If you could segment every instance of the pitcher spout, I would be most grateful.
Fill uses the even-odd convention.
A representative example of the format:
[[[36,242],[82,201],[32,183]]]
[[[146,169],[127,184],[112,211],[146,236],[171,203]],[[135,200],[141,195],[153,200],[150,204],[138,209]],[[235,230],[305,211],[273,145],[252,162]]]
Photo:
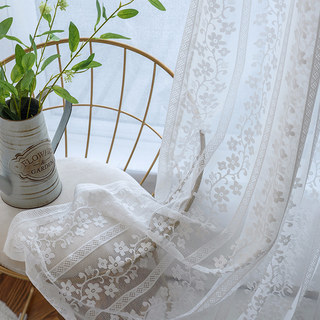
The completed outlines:
[[[4,192],[5,194],[10,195],[12,192],[12,185],[9,179],[3,176],[0,176],[0,191]]]

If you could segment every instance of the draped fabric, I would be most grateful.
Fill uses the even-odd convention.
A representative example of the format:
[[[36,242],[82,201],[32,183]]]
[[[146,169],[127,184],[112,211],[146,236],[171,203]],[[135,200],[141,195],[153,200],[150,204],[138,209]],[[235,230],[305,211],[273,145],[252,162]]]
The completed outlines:
[[[318,265],[320,252],[319,213],[319,113],[320,97],[318,88],[320,72],[320,2],[309,0],[242,0],[192,0],[178,61],[161,152],[155,199],[134,182],[122,181],[103,186],[78,185],[73,203],[25,212],[17,216],[11,226],[5,250],[11,257],[26,261],[27,273],[35,285],[66,319],[262,319],[318,319],[320,314]]]

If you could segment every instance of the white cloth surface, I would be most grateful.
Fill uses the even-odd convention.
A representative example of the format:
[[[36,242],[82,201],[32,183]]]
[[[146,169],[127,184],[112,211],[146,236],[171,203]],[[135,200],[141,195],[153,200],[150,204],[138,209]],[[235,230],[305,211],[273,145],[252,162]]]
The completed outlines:
[[[104,163],[82,158],[66,158],[57,160],[57,165],[59,176],[62,182],[63,186],[62,192],[58,198],[48,206],[56,205],[71,202],[73,198],[76,185],[83,183],[93,183],[102,185],[119,180],[132,180],[132,178],[121,170]],[[9,259],[7,255],[4,254],[3,250],[9,227],[11,222],[16,215],[23,210],[9,206],[3,202],[0,197],[0,211],[1,215],[0,224],[0,264],[12,270],[25,275],[25,268],[24,263]]]

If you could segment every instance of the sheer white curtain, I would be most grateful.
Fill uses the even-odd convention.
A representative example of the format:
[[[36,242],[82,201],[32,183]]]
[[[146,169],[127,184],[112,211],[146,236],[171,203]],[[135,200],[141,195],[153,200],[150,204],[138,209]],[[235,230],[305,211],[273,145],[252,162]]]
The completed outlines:
[[[12,224],[5,251],[14,258],[26,261],[28,275],[50,302],[68,319],[262,319],[318,319],[320,310],[318,265],[320,252],[319,213],[319,135],[320,18],[320,2],[311,0],[270,1],[192,0],[179,57],[162,146],[155,200],[131,181],[122,181],[101,187],[90,185],[79,186],[72,204],[26,212],[19,215]]]

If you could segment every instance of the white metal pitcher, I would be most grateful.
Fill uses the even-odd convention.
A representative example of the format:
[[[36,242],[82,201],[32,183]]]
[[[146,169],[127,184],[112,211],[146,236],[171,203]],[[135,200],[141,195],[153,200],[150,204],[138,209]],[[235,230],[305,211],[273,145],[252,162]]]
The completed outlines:
[[[12,206],[20,208],[34,208],[46,205],[56,199],[62,191],[62,185],[57,172],[54,153],[61,138],[71,113],[71,104],[67,101],[63,115],[52,143],[49,138],[43,112],[29,119],[18,121],[14,121],[0,118],[0,159],[2,174],[0,177],[0,187],[3,201]]]

